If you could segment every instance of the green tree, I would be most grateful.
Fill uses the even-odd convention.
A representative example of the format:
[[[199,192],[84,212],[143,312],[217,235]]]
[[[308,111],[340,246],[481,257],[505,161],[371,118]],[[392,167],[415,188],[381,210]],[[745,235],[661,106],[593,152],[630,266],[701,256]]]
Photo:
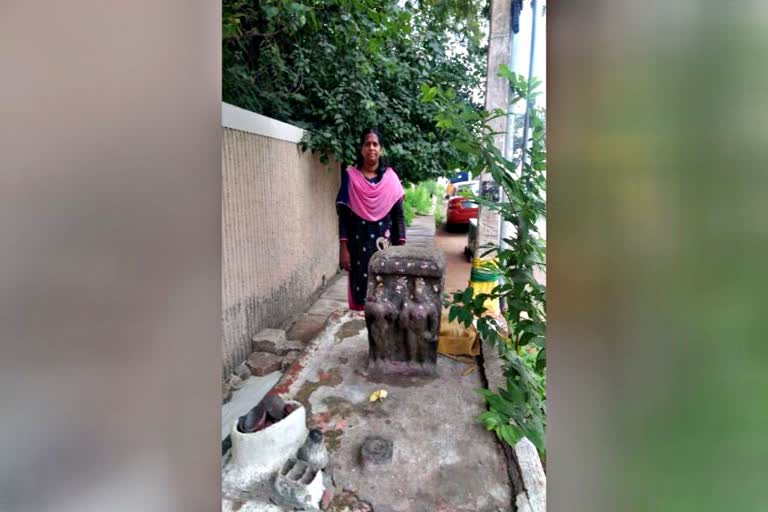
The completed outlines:
[[[457,150],[434,126],[435,105],[419,101],[421,84],[456,90],[456,101],[477,112],[481,107],[473,103],[473,96],[484,85],[486,48],[481,44],[481,23],[486,0],[467,0],[407,2],[402,6],[391,0],[304,0],[299,2],[288,0],[223,0],[223,99],[227,102],[308,129],[308,134],[302,144],[304,149],[333,155],[344,164],[354,162],[359,134],[367,126],[379,127],[386,137],[385,155],[405,181],[416,182],[443,174],[449,169],[474,166],[473,156]]]

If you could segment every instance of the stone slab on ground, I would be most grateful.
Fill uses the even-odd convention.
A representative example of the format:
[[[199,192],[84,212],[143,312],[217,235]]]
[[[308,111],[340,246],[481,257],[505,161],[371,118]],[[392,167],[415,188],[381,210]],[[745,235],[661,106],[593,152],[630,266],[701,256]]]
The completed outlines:
[[[251,373],[255,376],[263,376],[280,370],[282,366],[282,362],[283,358],[281,356],[267,352],[252,352],[246,361],[247,366],[251,369]]]
[[[331,300],[340,304],[346,307],[348,296],[347,292],[348,280],[348,275],[346,271],[341,271],[336,281],[325,290],[321,296],[321,299],[326,300]]]
[[[531,441],[524,437],[514,447],[515,456],[520,472],[524,487],[524,491],[520,492],[516,499],[516,503],[526,502],[531,512],[546,512],[546,478],[539,455],[535,447]]]
[[[328,316],[340,308],[347,308],[346,299],[343,305],[338,302],[340,301],[325,298],[322,295],[310,308],[306,313],[310,315],[315,315]]]
[[[280,329],[263,329],[252,338],[252,342],[263,341],[268,341],[276,345],[280,344],[286,340],[286,334],[284,330]]]
[[[281,372],[275,372],[262,377],[251,377],[244,382],[241,388],[233,392],[230,400],[222,406],[222,442],[230,434],[232,427],[237,421],[238,418],[247,412],[261,401],[277,382],[281,376]]]
[[[433,247],[435,234],[435,222],[433,214],[424,216],[415,216],[412,221],[412,224],[406,228],[406,245],[421,247]]]
[[[266,352],[282,356],[284,356],[291,352],[304,350],[303,349],[305,345],[299,341],[295,340],[284,340],[278,344],[270,340],[253,340],[252,350],[255,352]]]
[[[299,317],[291,326],[287,333],[287,334],[290,339],[297,340],[305,344],[320,334],[326,324],[327,316],[321,315],[314,315],[304,314]]]
[[[478,372],[463,376],[466,365],[443,357],[438,358],[438,378],[412,377],[392,377],[379,381],[371,381],[364,375],[368,354],[367,330],[358,315],[350,314],[332,320],[316,341],[318,345],[282,396],[302,402],[308,409],[309,427],[322,429],[331,455],[331,464],[337,489],[353,489],[360,499],[370,503],[377,512],[433,511],[438,510],[485,512],[511,509],[512,497],[505,457],[493,434],[486,431],[475,418],[485,410],[482,398],[474,391],[482,386]],[[360,465],[360,449],[365,439],[374,434],[394,440],[392,463],[363,471]],[[379,389],[387,389],[388,395],[383,401],[369,402],[369,394]]]

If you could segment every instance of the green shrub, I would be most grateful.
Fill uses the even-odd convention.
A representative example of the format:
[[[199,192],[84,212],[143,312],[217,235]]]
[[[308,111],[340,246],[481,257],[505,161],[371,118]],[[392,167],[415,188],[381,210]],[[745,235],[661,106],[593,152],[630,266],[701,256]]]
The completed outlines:
[[[407,188],[405,192],[405,203],[411,205],[416,214],[421,215],[427,215],[431,212],[432,202],[427,187],[422,184],[416,186]]]
[[[404,201],[403,206],[405,220],[406,226],[410,226],[412,222],[413,218],[415,214],[414,206],[410,203],[408,201]]]
[[[438,196],[441,195],[440,186],[435,180],[429,180],[421,183],[427,190],[428,195]]]
[[[445,212],[444,211],[441,207],[441,203],[438,201],[434,211],[434,215],[435,223],[436,227],[440,227],[443,224]]]

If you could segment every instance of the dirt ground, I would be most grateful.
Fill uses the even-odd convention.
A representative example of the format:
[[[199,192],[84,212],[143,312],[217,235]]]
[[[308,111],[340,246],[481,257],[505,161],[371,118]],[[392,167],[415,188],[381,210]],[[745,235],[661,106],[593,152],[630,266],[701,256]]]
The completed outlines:
[[[468,228],[456,228],[451,232],[447,231],[444,224],[436,229],[434,243],[435,248],[443,250],[445,254],[446,267],[445,278],[445,291],[450,293],[459,290],[464,290],[468,284],[471,270],[471,264],[466,258],[464,254],[464,249],[467,244],[468,234]]]

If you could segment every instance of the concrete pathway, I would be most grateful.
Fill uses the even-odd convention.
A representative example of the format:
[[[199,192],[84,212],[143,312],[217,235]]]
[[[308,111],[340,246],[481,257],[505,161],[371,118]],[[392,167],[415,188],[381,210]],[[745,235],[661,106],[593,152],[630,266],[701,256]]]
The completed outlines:
[[[434,216],[430,215],[424,216],[414,216],[411,226],[408,226],[406,230],[407,244],[410,245],[420,247],[432,247],[434,243],[435,233],[435,223]]]
[[[468,286],[471,270],[471,264],[466,258],[464,254],[464,249],[467,244],[468,238],[468,232],[465,230],[461,232],[450,232],[446,230],[445,225],[437,228],[434,244],[436,248],[443,250],[445,257],[446,266],[445,279],[445,291],[451,293],[459,290],[463,290]]]
[[[511,494],[505,457],[493,434],[486,431],[475,418],[485,410],[482,398],[474,391],[482,386],[481,376],[468,365],[438,355],[438,378],[393,378],[372,381],[365,374],[368,352],[367,332],[362,318],[351,312],[333,321],[316,340],[302,370],[283,395],[304,403],[308,410],[309,427],[323,430],[331,455],[331,466],[338,493],[346,489],[345,500],[351,495],[370,504],[376,512],[425,512],[429,511],[482,512],[510,510]],[[364,470],[359,463],[360,448],[365,438],[373,435],[383,436],[394,441],[394,455],[392,463]],[[369,395],[377,389],[386,389],[389,395],[383,401],[369,402]]]
[[[510,510],[512,500],[506,458],[494,435],[486,431],[475,418],[485,410],[483,400],[475,391],[483,386],[481,375],[473,366],[438,355],[438,378],[403,378],[373,381],[365,375],[368,348],[366,327],[361,313],[347,311],[347,273],[342,271],[310,307],[286,327],[288,337],[308,344],[299,362],[283,375],[272,392],[302,402],[308,408],[308,427],[322,430],[331,453],[331,469],[335,484],[336,497],[329,508],[331,512],[368,510],[366,503],[377,512],[493,512]],[[394,440],[394,458],[389,465],[363,470],[359,462],[359,450],[364,439],[372,434]],[[458,236],[445,244],[436,239],[434,216],[415,217],[408,231],[408,244],[452,250],[462,242]],[[265,501],[250,499],[243,503],[239,498],[224,496],[224,510],[267,510]],[[447,282],[466,280],[469,272],[461,268],[460,277],[452,276],[457,266],[448,263]],[[387,389],[389,397],[379,402],[369,402],[369,394],[378,389]]]

